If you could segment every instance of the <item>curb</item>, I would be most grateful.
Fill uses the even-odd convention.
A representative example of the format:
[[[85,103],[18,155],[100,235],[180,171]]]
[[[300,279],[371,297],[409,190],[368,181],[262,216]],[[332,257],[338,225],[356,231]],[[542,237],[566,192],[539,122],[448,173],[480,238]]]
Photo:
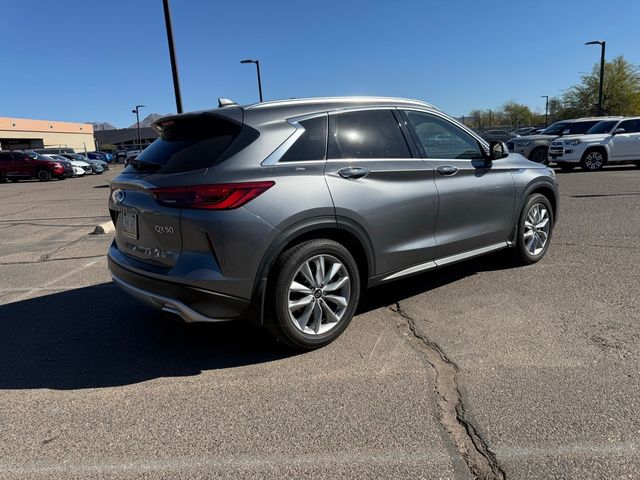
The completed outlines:
[[[91,234],[103,234],[110,233],[114,231],[115,231],[115,227],[112,221],[107,221],[109,222],[106,222],[96,226]]]

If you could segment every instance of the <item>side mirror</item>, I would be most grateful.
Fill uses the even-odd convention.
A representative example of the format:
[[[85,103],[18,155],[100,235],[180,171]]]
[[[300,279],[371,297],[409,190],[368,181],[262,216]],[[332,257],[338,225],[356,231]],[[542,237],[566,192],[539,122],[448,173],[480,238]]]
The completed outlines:
[[[626,133],[626,130],[623,128],[617,128],[613,133],[613,135],[622,134],[622,133]]]
[[[502,142],[498,141],[490,141],[490,151],[488,160],[495,160],[507,157],[509,153],[506,144]]]

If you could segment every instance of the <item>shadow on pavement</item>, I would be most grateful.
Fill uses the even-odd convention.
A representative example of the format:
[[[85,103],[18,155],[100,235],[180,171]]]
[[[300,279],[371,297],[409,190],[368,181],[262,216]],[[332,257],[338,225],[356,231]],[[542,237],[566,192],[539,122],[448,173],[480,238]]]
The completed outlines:
[[[162,313],[151,310],[125,295],[112,282],[31,299],[0,306],[0,389],[27,389],[31,388],[74,389],[126,385],[160,377],[197,375],[204,370],[227,368],[270,361],[290,356],[294,353],[277,344],[262,330],[247,323],[185,324],[165,318]]]
[[[210,324],[186,324],[168,319],[163,314],[150,309],[125,295],[110,282],[0,306],[0,389],[29,389],[33,388],[72,389],[121,386],[161,377],[197,375],[205,370],[221,369],[271,361],[291,356],[294,352],[274,342],[263,330],[245,322]],[[370,290],[362,297],[358,314],[381,308],[483,271],[503,269],[511,266],[503,252],[491,255],[412,277]]]

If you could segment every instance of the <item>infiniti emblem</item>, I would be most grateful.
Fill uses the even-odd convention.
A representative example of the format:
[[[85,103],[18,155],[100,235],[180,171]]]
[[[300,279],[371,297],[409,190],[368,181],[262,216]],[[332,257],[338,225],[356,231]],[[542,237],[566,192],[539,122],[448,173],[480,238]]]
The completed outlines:
[[[124,201],[126,195],[124,191],[119,189],[115,189],[112,195],[112,199],[114,203],[120,203]]]

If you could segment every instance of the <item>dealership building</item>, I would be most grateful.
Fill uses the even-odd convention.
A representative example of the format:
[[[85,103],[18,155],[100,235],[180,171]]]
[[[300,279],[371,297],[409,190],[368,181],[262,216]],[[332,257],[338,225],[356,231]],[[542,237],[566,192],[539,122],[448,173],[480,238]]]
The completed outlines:
[[[10,150],[44,148],[72,148],[77,151],[94,151],[95,147],[93,125],[86,123],[78,123],[55,121],[0,117],[0,150]]]

